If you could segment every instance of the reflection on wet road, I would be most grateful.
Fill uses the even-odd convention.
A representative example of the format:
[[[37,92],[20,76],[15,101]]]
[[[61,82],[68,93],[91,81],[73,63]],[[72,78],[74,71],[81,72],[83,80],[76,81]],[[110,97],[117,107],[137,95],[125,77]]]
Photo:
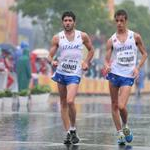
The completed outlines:
[[[134,141],[129,145],[124,146],[120,147],[116,144],[115,128],[111,118],[110,101],[108,96],[87,96],[89,97],[78,96],[76,100],[77,114],[77,119],[78,133],[81,140],[79,144],[75,145],[65,146],[62,142],[65,134],[60,116],[59,98],[56,96],[41,95],[43,96],[34,97],[34,95],[31,100],[26,99],[28,98],[10,99],[6,98],[0,99],[0,149],[7,150],[150,150],[150,100],[148,95],[142,95],[141,99],[136,99],[133,95],[131,98],[128,106],[129,114],[129,124],[133,131],[134,135]]]

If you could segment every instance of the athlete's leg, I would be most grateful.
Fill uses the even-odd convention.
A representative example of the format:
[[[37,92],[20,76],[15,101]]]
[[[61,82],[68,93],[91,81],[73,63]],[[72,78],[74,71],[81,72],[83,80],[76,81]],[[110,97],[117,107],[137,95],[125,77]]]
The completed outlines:
[[[79,142],[79,139],[77,135],[76,128],[76,110],[74,100],[75,102],[75,98],[77,94],[78,88],[78,84],[69,84],[67,87],[67,101],[69,109],[69,115],[71,127],[70,126],[71,141],[74,145],[75,144]]]
[[[61,116],[64,126],[65,130],[68,131],[70,127],[70,123],[69,118],[68,111],[67,96],[67,90],[66,85],[63,85],[58,83],[58,87],[60,98],[61,112]]]
[[[117,87],[113,86],[111,82],[109,82],[110,93],[111,99],[112,114],[113,120],[115,124],[117,132],[117,143],[120,145],[125,144],[124,134],[123,133],[121,124],[120,115],[118,103],[118,97],[119,87]]]
[[[67,101],[69,109],[69,113],[70,123],[72,127],[75,127],[76,119],[76,110],[75,103],[74,103],[76,95],[77,95],[78,87],[80,85],[76,84],[69,84],[67,87]]]
[[[121,125],[120,116],[118,102],[118,97],[119,87],[117,87],[113,86],[111,82],[109,82],[110,93],[111,99],[112,114],[113,119],[116,127],[117,131],[121,130]]]
[[[122,86],[120,89],[119,102],[119,106],[120,114],[122,119],[123,127],[122,125],[123,132],[125,136],[126,141],[129,143],[133,140],[133,135],[127,124],[127,119],[128,115],[127,112],[127,108],[126,108],[129,97],[131,90],[131,86]]]
[[[121,87],[120,88],[119,97],[118,102],[120,113],[122,119],[122,123],[125,124],[127,124],[127,116],[128,116],[127,112],[127,108],[126,108],[129,97],[131,90],[131,86],[123,86]]]

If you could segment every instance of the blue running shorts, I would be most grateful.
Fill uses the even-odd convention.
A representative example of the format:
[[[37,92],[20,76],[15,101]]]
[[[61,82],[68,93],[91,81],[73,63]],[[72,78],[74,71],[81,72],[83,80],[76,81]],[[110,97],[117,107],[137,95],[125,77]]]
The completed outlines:
[[[126,86],[132,86],[134,83],[134,78],[125,77],[117,75],[112,73],[108,73],[107,77],[105,78],[108,80],[113,84],[113,86],[117,87]]]
[[[64,85],[68,85],[74,83],[75,84],[79,84],[81,79],[80,77],[76,76],[68,76],[60,74],[56,72],[55,72],[53,76],[52,75],[52,80],[54,80],[54,81]]]

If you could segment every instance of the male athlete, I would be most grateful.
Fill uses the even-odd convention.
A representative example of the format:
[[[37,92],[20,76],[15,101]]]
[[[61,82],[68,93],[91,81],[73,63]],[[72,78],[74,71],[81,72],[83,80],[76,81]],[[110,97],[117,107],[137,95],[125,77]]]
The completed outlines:
[[[127,22],[128,18],[127,14],[125,10],[118,10],[115,14],[114,16],[116,24],[117,30],[111,37],[107,42],[106,50],[107,50],[106,54],[105,63],[105,70],[110,73],[108,73],[107,78],[109,80],[109,84],[111,100],[112,115],[114,123],[116,127],[118,136],[118,144],[125,144],[125,142],[131,142],[133,138],[132,132],[131,131],[128,126],[127,117],[127,105],[132,86],[134,82],[134,79],[138,78],[140,68],[142,67],[147,57],[147,53],[141,37],[140,34],[136,33],[132,31],[127,28]],[[137,66],[137,53],[138,49],[141,54],[141,59]]]
[[[53,76],[52,79],[57,82],[60,98],[61,112],[61,116],[63,121],[64,127],[67,133],[64,142],[64,144],[71,144],[71,143],[75,144],[79,142],[79,139],[77,135],[76,128],[76,116],[75,99],[78,89],[82,74],[82,71],[86,71],[89,67],[92,58],[94,54],[94,50],[90,39],[88,35],[84,32],[75,29],[76,17],[73,12],[69,11],[63,13],[62,18],[62,23],[64,30],[53,36],[50,50],[49,59],[53,67],[56,67],[56,71]],[[83,46],[84,44],[88,51],[86,58],[83,61],[82,52]],[[57,60],[54,60],[54,56],[56,53],[58,49],[59,56]]]

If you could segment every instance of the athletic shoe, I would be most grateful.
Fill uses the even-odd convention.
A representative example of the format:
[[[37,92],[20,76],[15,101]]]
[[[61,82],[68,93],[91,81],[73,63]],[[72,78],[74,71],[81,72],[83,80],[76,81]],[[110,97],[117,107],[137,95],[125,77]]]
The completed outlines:
[[[123,128],[123,134],[124,132],[126,142],[130,143],[131,141],[132,143],[133,138],[133,134],[132,133],[128,127],[124,127],[126,128]]]
[[[78,143],[79,141],[79,137],[77,135],[76,131],[71,130],[70,132],[71,136],[71,143],[74,144]]]
[[[67,133],[66,138],[64,140],[64,144],[71,144],[71,134],[69,133]]]
[[[126,140],[125,142],[125,136],[123,134],[119,134],[118,137],[117,141],[118,145],[125,145]]]

